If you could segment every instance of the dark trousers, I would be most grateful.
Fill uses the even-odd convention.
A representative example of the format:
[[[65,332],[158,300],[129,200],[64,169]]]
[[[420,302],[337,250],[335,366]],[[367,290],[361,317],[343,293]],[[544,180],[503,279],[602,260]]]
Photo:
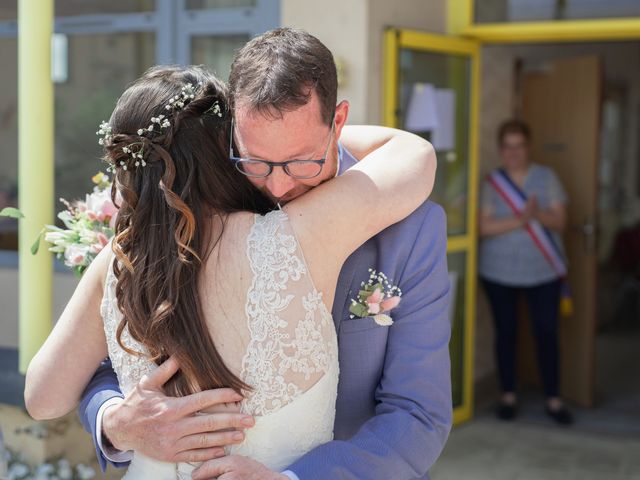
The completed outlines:
[[[549,397],[558,396],[558,326],[559,304],[561,288],[561,279],[531,287],[513,287],[482,279],[487,296],[493,312],[496,331],[496,338],[495,345],[500,381],[503,392],[515,392],[516,382],[517,301],[519,294],[524,293],[527,299],[536,346],[539,367],[543,382],[545,394]]]

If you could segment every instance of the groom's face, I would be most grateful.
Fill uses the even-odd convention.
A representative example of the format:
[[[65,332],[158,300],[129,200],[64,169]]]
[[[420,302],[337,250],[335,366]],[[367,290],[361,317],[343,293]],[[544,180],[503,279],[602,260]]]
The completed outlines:
[[[234,139],[241,157],[280,163],[292,160],[319,160],[326,154],[326,160],[318,176],[307,179],[298,179],[290,176],[280,167],[274,167],[270,175],[264,178],[248,177],[252,183],[275,203],[284,204],[298,197],[318,185],[334,177],[337,173],[337,142],[348,115],[348,102],[341,102],[336,108],[333,131],[322,119],[320,103],[314,91],[309,102],[295,110],[272,116],[255,111],[243,106],[242,101],[238,102],[236,107]]]

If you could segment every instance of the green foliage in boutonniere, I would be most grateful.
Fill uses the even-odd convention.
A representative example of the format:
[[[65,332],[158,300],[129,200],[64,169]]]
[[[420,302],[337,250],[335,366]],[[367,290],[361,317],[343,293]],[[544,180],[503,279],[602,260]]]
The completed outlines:
[[[352,299],[349,310],[351,314],[349,318],[373,316],[376,323],[382,326],[388,326],[393,324],[391,317],[385,313],[390,311],[400,303],[402,292],[398,287],[390,284],[387,277],[384,273],[369,269],[370,277],[368,281],[361,283],[361,288],[356,299]]]

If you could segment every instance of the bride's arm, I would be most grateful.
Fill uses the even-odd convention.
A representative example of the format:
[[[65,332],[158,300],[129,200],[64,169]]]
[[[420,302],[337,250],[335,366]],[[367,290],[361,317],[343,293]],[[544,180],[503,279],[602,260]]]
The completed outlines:
[[[340,142],[353,157],[359,161],[377,149],[381,147],[397,135],[408,133],[400,130],[387,127],[368,125],[345,125],[342,129],[340,137]]]
[[[103,294],[103,284],[112,254],[107,246],[94,260],[84,274],[72,297],[48,338],[30,363],[26,376],[25,395],[25,405],[30,415],[37,420],[51,419],[62,416],[75,408],[85,387],[103,359],[107,356],[106,341],[100,311],[100,305]]]
[[[337,260],[339,265],[357,248],[368,239],[387,227],[403,219],[420,206],[430,195],[435,180],[436,160],[434,149],[427,141],[411,133],[385,127],[361,126],[350,126],[343,129],[341,141],[356,157],[363,156],[362,160],[342,175],[315,188],[285,206],[305,251],[311,256],[320,249],[317,260],[321,262],[328,258]]]

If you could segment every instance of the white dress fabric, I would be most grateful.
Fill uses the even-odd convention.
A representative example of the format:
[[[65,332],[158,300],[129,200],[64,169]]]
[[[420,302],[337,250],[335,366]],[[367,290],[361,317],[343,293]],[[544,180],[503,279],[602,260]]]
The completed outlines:
[[[311,278],[301,250],[286,214],[279,209],[264,216],[256,215],[246,241],[246,255],[252,274],[252,281],[246,296],[245,312],[249,338],[240,371],[240,378],[254,390],[247,393],[241,407],[242,412],[256,416],[256,426],[247,430],[244,443],[227,448],[227,453],[246,456],[258,461],[275,471],[282,471],[294,461],[317,446],[332,440],[339,370],[337,338],[332,318]],[[143,355],[130,355],[117,343],[116,330],[122,317],[115,296],[115,277],[110,267],[101,308],[109,354],[123,392],[126,396],[144,375],[157,367]],[[124,479],[131,480],[153,479],[164,480],[191,478],[191,473],[198,464],[160,462],[134,452],[133,459]],[[124,329],[122,342],[133,351],[144,352],[144,348]]]

